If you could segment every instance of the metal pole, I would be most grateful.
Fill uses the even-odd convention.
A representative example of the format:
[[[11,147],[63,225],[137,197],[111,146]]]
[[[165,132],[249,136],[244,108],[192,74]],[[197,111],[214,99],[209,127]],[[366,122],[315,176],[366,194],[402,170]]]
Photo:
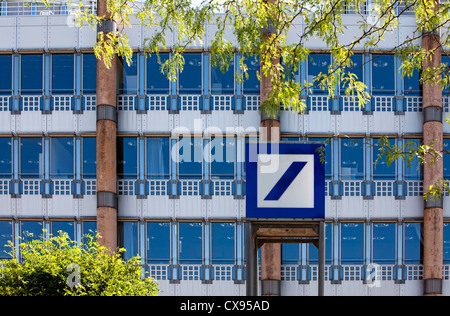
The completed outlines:
[[[253,228],[251,222],[246,222],[246,258],[247,262],[246,275],[246,296],[257,296],[257,250],[255,242],[253,238]]]
[[[324,289],[325,267],[325,222],[321,221],[319,225],[319,253],[318,274],[318,295],[320,296],[324,296]]]

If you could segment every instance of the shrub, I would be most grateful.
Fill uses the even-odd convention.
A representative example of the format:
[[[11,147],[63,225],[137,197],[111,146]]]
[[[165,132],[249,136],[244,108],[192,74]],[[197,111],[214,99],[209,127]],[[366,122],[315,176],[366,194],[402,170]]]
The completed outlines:
[[[61,233],[57,236],[52,236],[47,239],[36,239],[26,243],[22,238],[17,250],[11,242],[8,242],[11,249],[10,255],[12,259],[0,261],[0,295],[31,296],[93,296],[120,295],[141,296],[156,295],[160,291],[152,278],[142,276],[139,256],[126,261],[123,259],[121,254],[125,249],[119,249],[117,253],[112,254],[104,247],[99,245],[95,238],[88,235],[84,237],[85,243],[80,245],[75,241],[70,240],[67,233]],[[20,253],[20,260],[14,255]]]

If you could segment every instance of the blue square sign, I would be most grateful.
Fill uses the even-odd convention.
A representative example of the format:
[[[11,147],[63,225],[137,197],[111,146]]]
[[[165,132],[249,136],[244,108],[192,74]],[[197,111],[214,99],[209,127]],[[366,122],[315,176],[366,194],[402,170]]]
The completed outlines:
[[[320,160],[320,153],[317,149],[324,144],[316,143],[276,142],[247,142],[246,147],[246,218],[291,218],[296,219],[325,218],[325,166]]]

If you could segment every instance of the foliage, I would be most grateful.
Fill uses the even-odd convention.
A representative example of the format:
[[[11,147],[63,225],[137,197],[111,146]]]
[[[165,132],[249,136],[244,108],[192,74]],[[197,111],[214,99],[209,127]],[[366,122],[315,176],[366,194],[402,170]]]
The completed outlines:
[[[52,236],[47,239],[36,239],[29,241],[22,239],[17,249],[9,242],[11,249],[10,255],[12,259],[0,261],[0,296],[88,296],[133,295],[157,295],[158,291],[157,284],[149,277],[141,278],[141,269],[139,256],[125,262],[121,256],[122,248],[117,254],[110,254],[104,247],[99,245],[92,236],[86,235],[84,244],[78,246],[76,241],[70,240],[67,233],[61,233],[57,236]],[[15,256],[20,253],[20,260]]]

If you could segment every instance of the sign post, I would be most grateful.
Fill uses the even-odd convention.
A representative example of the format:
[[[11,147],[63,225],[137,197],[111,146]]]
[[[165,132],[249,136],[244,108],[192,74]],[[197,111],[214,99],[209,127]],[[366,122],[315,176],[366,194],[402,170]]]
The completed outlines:
[[[319,282],[318,290],[320,295],[324,295],[324,270],[325,252],[324,248],[325,192],[325,165],[321,162],[319,148],[324,145],[320,142],[247,142],[246,147],[246,184],[247,192],[246,196],[247,280],[247,295],[256,296],[258,292],[257,251],[264,243],[314,243],[319,249]],[[275,281],[262,285],[271,287],[271,293],[280,292],[280,283]]]

